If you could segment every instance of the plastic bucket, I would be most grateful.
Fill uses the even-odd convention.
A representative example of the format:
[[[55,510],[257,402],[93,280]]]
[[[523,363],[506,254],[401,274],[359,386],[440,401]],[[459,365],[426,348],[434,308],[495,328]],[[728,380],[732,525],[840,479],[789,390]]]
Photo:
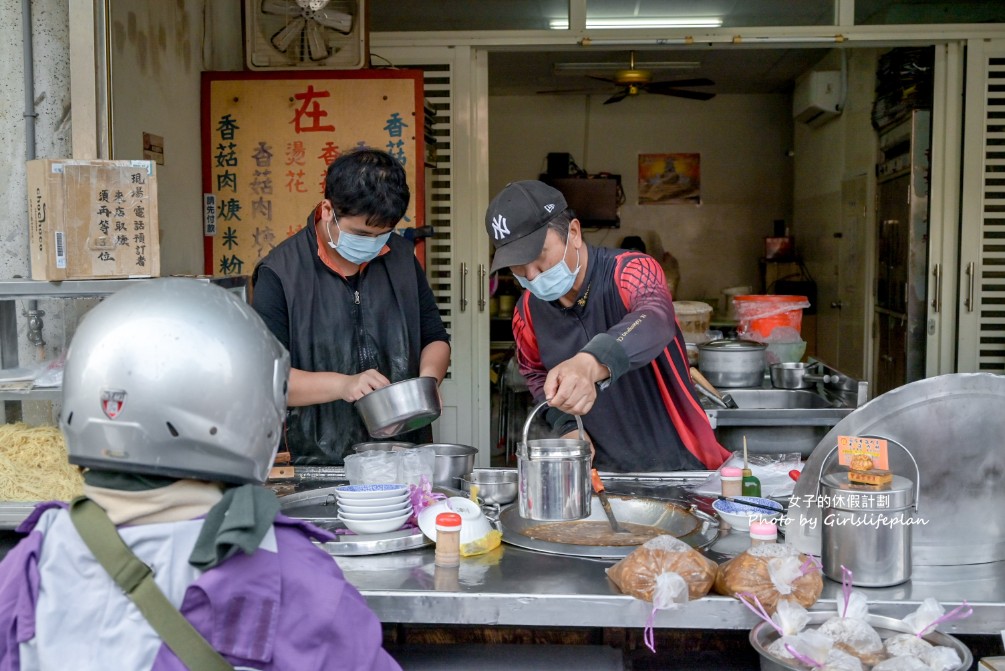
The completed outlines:
[[[791,330],[786,332],[798,337],[801,332],[803,309],[809,306],[809,300],[803,296],[775,295],[740,295],[733,298],[737,319],[740,324],[739,331],[741,335],[763,341],[771,340],[773,331],[782,328]]]
[[[708,341],[708,331],[713,310],[712,306],[703,302],[693,301],[674,301],[673,304],[677,320],[686,342],[699,344]]]

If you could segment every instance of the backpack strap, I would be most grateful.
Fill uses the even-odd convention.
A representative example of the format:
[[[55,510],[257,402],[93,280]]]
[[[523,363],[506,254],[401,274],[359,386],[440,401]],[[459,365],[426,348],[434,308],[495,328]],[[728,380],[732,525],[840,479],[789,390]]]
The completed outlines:
[[[155,582],[152,570],[129,549],[102,508],[86,497],[82,496],[73,500],[70,505],[71,520],[84,542],[101,565],[139,610],[154,630],[181,661],[191,670],[230,671],[234,669],[206,640],[170,602]]]

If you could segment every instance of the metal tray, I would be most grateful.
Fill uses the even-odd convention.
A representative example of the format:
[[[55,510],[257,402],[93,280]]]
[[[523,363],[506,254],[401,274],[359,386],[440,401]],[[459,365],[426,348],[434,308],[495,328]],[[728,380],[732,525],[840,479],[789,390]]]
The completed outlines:
[[[0,530],[14,530],[27,518],[34,509],[38,502],[1,501],[0,504]]]
[[[434,544],[417,528],[405,528],[397,531],[380,534],[352,535],[341,535],[334,541],[316,544],[332,556],[348,556],[371,555],[396,552],[418,548]]]
[[[609,499],[614,513],[619,521],[650,525],[664,529],[697,549],[705,548],[715,541],[719,534],[718,520],[693,506],[675,501],[629,496],[608,495]],[[550,542],[531,538],[523,534],[525,530],[544,523],[519,517],[519,507],[514,504],[502,510],[499,516],[498,523],[504,542],[520,547],[545,553],[607,559],[619,559],[631,553],[638,546],[592,546]],[[594,495],[591,505],[591,514],[583,521],[607,521],[598,499]]]
[[[424,547],[433,543],[417,528],[409,527],[395,531],[378,534],[340,534],[336,540],[317,544],[332,556],[351,556],[381,554]],[[324,529],[335,532],[345,530],[345,526],[337,517],[337,506],[336,487],[329,486],[278,497],[283,514],[308,521]]]

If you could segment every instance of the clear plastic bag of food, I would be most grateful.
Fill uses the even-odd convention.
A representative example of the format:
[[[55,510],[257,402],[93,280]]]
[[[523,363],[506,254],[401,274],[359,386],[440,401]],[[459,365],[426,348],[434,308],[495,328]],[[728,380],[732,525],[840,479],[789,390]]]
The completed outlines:
[[[836,615],[823,623],[819,628],[821,632],[831,637],[838,648],[856,657],[866,665],[871,666],[883,660],[887,657],[883,641],[879,633],[866,621],[869,615],[866,594],[853,589],[853,572],[842,565],[842,590],[836,600]]]
[[[829,637],[816,630],[809,630],[797,635],[791,645],[786,645],[785,649],[792,657],[811,668],[823,671],[865,671],[860,660],[837,647]]]
[[[737,597],[741,592],[755,595],[769,615],[774,613],[780,600],[793,600],[805,607],[810,607],[816,602],[822,591],[823,585],[819,563],[786,544],[767,544],[753,547],[719,566],[715,582],[715,590],[720,594]]]
[[[658,595],[663,608],[705,596],[711,588],[716,575],[716,564],[679,539],[668,535],[662,535],[651,539],[612,566],[607,569],[607,575],[623,593],[655,604]],[[680,581],[670,578],[659,578],[671,574],[676,575]],[[686,590],[680,590],[681,581],[686,586]]]
[[[931,667],[919,658],[905,655],[906,656],[896,656],[880,662],[873,667],[871,671],[932,671]]]
[[[432,479],[435,461],[435,448],[431,446],[418,446],[401,450],[397,452],[400,463],[400,482],[405,484],[420,485],[424,476],[427,481]]]
[[[919,656],[933,671],[949,671],[959,668],[962,664],[962,660],[955,649],[945,646],[932,646],[931,649]]]
[[[645,644],[655,653],[653,630],[657,610],[675,608],[691,599],[697,599],[706,595],[711,588],[715,578],[717,566],[715,562],[705,557],[689,545],[670,535],[660,535],[646,542],[621,560],[606,570],[608,576],[621,592],[652,603],[653,607],[646,624],[644,638]]]
[[[352,485],[363,484],[391,484],[400,482],[400,463],[399,452],[373,450],[345,456],[344,463],[347,478]]]
[[[914,634],[902,633],[889,637],[884,643],[887,654],[891,657],[908,656],[919,657],[927,652],[932,648],[931,644]]]

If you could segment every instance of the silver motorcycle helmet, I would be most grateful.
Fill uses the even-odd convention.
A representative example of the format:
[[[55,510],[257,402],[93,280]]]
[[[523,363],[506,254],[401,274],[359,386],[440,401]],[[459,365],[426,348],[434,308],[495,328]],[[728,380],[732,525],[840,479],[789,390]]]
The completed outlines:
[[[113,294],[85,315],[68,348],[64,372],[60,427],[65,435],[70,463],[95,469],[239,483],[265,482],[280,442],[286,409],[290,356],[250,306],[231,293],[205,281],[182,278],[153,279]]]

